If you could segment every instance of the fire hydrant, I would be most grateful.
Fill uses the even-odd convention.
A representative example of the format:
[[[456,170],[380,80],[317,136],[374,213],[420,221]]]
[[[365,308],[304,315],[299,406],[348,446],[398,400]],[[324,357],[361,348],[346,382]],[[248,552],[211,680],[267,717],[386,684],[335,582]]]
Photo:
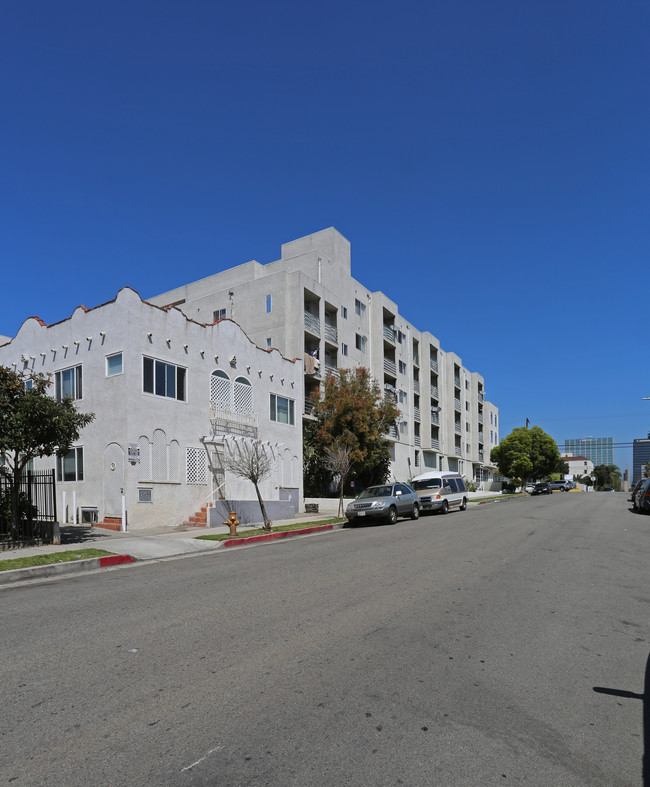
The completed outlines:
[[[229,519],[222,524],[228,525],[230,529],[230,536],[237,536],[236,528],[239,523],[239,521],[235,512],[231,511],[229,514]]]

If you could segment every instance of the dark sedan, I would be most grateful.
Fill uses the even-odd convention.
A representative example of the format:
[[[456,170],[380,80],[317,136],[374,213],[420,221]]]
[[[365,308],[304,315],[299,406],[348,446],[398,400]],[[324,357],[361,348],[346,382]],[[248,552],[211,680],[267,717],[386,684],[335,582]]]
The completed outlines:
[[[530,494],[532,495],[545,494],[552,494],[552,490],[551,486],[549,482],[540,482],[536,483],[534,488]]]

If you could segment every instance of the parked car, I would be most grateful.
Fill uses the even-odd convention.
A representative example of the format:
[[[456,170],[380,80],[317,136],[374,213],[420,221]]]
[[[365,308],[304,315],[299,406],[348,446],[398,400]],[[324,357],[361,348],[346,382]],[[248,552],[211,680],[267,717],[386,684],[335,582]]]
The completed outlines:
[[[550,484],[551,490],[556,490],[567,491],[573,488],[572,482],[561,479],[563,480],[551,481]]]
[[[527,483],[525,486],[525,491],[528,493],[532,493],[535,487],[535,483]]]
[[[645,482],[648,479],[641,479],[637,481],[631,492],[631,497],[630,495],[629,501],[633,503],[633,508],[634,506],[636,493]]]
[[[636,491],[633,504],[633,508],[641,513],[650,513],[650,479],[645,479],[642,485]]]
[[[382,519],[394,525],[399,516],[418,519],[420,512],[420,505],[417,494],[410,485],[402,483],[394,483],[368,487],[353,501],[346,508],[345,515],[351,525],[359,519]]]
[[[419,499],[420,508],[424,512],[436,511],[445,515],[451,508],[455,507],[464,511],[467,507],[467,490],[462,476],[454,471],[429,471],[413,478],[412,485]]]
[[[546,494],[552,494],[551,486],[549,482],[540,482],[536,483],[531,495]]]

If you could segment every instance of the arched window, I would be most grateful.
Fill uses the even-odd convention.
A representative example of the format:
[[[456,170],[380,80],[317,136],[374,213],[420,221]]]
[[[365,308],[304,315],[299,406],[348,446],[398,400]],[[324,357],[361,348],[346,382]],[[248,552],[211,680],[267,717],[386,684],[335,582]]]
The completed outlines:
[[[231,410],[231,382],[227,374],[219,369],[212,372],[210,383],[210,397],[211,405],[217,409],[227,410]]]
[[[151,445],[147,436],[143,435],[139,437],[140,460],[139,467],[139,480],[144,481],[148,481],[152,479],[151,468]]]
[[[156,429],[153,434],[152,447],[152,480],[163,481],[168,480],[168,468],[167,445],[166,435],[164,431],[160,429]]]
[[[250,382],[245,377],[239,377],[235,379],[234,388],[234,408],[237,413],[250,413],[253,411],[252,390]]]

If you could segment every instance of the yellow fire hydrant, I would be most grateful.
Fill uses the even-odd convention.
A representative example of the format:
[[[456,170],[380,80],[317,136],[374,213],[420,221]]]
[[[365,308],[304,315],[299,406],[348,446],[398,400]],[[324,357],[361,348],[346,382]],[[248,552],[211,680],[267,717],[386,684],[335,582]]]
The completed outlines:
[[[229,514],[229,519],[222,524],[228,525],[230,529],[230,536],[236,536],[237,534],[236,528],[239,523],[239,521],[235,512],[231,511]]]

